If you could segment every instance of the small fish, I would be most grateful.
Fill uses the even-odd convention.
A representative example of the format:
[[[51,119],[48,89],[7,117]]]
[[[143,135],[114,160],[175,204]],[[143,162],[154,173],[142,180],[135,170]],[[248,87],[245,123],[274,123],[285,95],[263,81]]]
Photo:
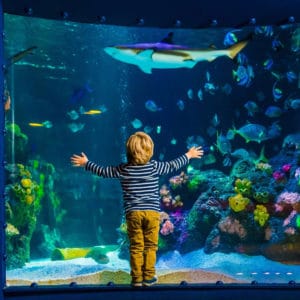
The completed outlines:
[[[161,133],[161,127],[159,124],[156,128],[156,133],[159,134]]]
[[[278,82],[277,80],[273,85],[272,90],[274,101],[276,102],[281,98],[283,94],[282,90],[276,87],[276,86]]]
[[[238,40],[238,39],[234,33],[234,31],[239,31],[241,30],[234,30],[232,31],[230,31],[225,35],[223,43],[225,47],[231,46],[239,41]]]
[[[153,128],[154,127],[149,126],[145,126],[144,128],[144,132],[148,134],[152,132]]]
[[[277,106],[268,106],[266,110],[265,111],[265,115],[270,118],[277,118],[281,116],[283,112],[281,108]]]
[[[242,65],[239,65],[237,69],[232,71],[233,75],[233,78],[236,80],[237,84],[242,86],[249,87],[251,83],[253,78],[254,78],[254,74],[252,66],[248,65],[247,67]]]
[[[216,127],[220,124],[220,120],[218,115],[219,114],[215,113],[211,121],[211,124],[215,127]]]
[[[161,110],[163,109],[159,107],[158,107],[156,103],[154,102],[156,101],[151,100],[147,100],[145,103],[145,105],[146,109],[152,112],[162,111]]]
[[[67,115],[72,119],[70,120],[77,120],[79,117],[79,113],[77,111],[73,110],[72,110],[68,112],[67,111]]]
[[[200,101],[203,101],[203,92],[201,88],[200,88],[197,93],[197,96]]]
[[[82,114],[89,115],[93,115],[100,114],[103,112],[100,110],[95,110],[91,109],[91,110],[85,112]]]
[[[41,123],[37,123],[33,122],[28,123],[29,126],[34,127],[40,127],[51,128],[53,125],[51,121],[45,121]]]
[[[296,76],[295,72],[291,71],[289,71],[286,73],[286,77],[288,81],[289,83],[290,81],[290,83],[296,80],[297,78],[297,74]]]
[[[85,124],[81,123],[70,123],[69,125],[68,123],[68,128],[74,133],[81,131],[85,126]]]
[[[273,59],[268,59],[264,61],[263,64],[265,70],[270,70],[272,67],[274,63]]]
[[[286,109],[291,108],[295,110],[300,108],[300,100],[299,98],[297,99],[287,99],[285,102],[285,107]]]
[[[179,99],[176,104],[179,109],[179,110],[183,111],[185,107],[184,101],[180,99]]]
[[[141,128],[143,124],[142,123],[139,119],[135,118],[132,122],[131,120],[131,126],[132,124],[133,128],[137,129]]]
[[[253,117],[255,113],[257,113],[259,110],[259,108],[257,104],[255,103],[257,102],[251,101],[247,101],[244,105],[244,106],[247,110],[248,111],[248,115]]]
[[[187,93],[187,97],[191,100],[193,99],[194,95],[194,93],[192,89],[188,89]]]
[[[172,146],[173,145],[176,145],[177,144],[177,140],[174,138],[172,138],[170,142]]]

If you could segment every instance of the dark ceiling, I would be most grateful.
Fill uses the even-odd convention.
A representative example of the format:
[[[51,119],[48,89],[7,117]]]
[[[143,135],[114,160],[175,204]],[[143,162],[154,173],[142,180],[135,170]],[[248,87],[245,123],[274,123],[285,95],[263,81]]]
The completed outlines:
[[[179,26],[185,28],[196,28],[209,27],[212,23],[221,27],[237,27],[249,24],[249,21],[255,19],[257,25],[266,25],[287,23],[290,19],[300,22],[300,0],[205,0],[207,1],[199,0],[126,0],[61,0],[3,0],[3,11],[10,14],[25,15],[31,15],[35,17],[39,17],[51,19],[67,19],[72,21],[88,23],[101,23],[130,26],[163,27],[161,28]]]

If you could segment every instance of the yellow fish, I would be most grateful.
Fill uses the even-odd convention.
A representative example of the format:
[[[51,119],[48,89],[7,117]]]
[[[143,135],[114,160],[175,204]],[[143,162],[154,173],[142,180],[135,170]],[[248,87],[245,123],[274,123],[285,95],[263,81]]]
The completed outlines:
[[[51,128],[53,126],[51,121],[46,121],[42,123],[33,123],[35,122],[28,123],[29,126],[34,127],[40,127]]]
[[[84,113],[84,114],[89,115],[101,114],[102,113],[101,110],[90,110],[85,112]]]
[[[42,127],[45,126],[41,123],[29,123],[28,125],[32,127]]]

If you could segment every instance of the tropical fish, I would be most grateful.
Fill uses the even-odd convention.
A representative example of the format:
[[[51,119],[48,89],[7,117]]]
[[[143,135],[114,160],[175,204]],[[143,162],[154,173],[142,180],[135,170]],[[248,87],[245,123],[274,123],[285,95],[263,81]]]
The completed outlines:
[[[143,125],[141,121],[139,119],[135,118],[132,122],[131,120],[131,126],[132,124],[133,128],[138,129],[142,127]]]
[[[41,123],[37,123],[33,122],[28,123],[29,126],[34,127],[40,127],[51,128],[53,125],[51,121],[45,121]]]
[[[294,52],[298,52],[300,49],[300,28],[298,27],[293,33],[291,39],[291,51]]]
[[[145,103],[145,105],[146,109],[152,112],[162,111],[161,110],[163,109],[160,107],[158,107],[156,103],[154,102],[156,101],[151,100],[147,100]]]
[[[212,126],[216,127],[220,124],[220,120],[218,115],[219,114],[215,113],[211,121]]]
[[[172,138],[170,142],[172,145],[176,145],[177,144],[177,140],[174,138]]]
[[[266,110],[265,111],[265,115],[270,118],[277,118],[281,116],[283,112],[283,111],[280,107],[276,106],[268,106]]]
[[[159,134],[161,133],[161,127],[159,124],[156,128],[156,133]]]
[[[279,137],[281,134],[282,129],[280,125],[278,125],[278,121],[277,121],[273,123],[268,127],[267,132],[268,139],[273,139]]]
[[[91,115],[101,114],[103,112],[100,110],[92,109],[88,111],[86,111],[82,114]]]
[[[144,132],[148,134],[152,132],[153,128],[150,126],[145,126],[144,128]]]
[[[118,45],[104,48],[104,51],[115,59],[120,61],[138,66],[142,71],[148,74],[152,74],[152,69],[164,69],[187,68],[193,68],[199,61],[212,61],[219,57],[226,56],[232,59],[234,59],[239,52],[247,45],[249,40],[241,41],[226,49],[222,49],[218,50],[212,47],[207,49],[193,49],[185,46],[173,44],[172,38],[174,37],[172,32],[160,42],[154,43],[146,43]]]
[[[70,123],[69,125],[68,123],[68,128],[74,133],[81,131],[85,126],[85,124],[81,123]]]
[[[179,110],[183,111],[185,107],[184,101],[180,99],[179,99],[176,104],[179,109]]]
[[[193,99],[194,95],[194,93],[192,89],[188,89],[187,93],[187,97],[191,100]]]
[[[273,59],[268,59],[263,62],[264,69],[269,70],[271,69],[274,63]]]
[[[238,42],[238,38],[236,36],[234,32],[236,31],[240,31],[240,29],[235,30],[229,31],[228,34],[227,32],[224,38],[223,44],[227,47],[232,45]]]
[[[70,120],[75,120],[79,118],[80,117],[78,112],[74,110],[70,110],[72,111],[67,112],[67,115],[72,119]]]
[[[239,65],[237,69],[232,71],[233,77],[236,80],[237,84],[242,86],[249,87],[254,77],[254,72],[252,66],[248,65],[247,66]]]
[[[299,98],[297,99],[289,99],[285,100],[285,101],[284,105],[286,109],[291,108],[295,110],[300,108],[300,100]]]
[[[247,110],[248,111],[248,115],[253,117],[255,113],[259,112],[260,109],[259,108],[257,104],[255,103],[257,102],[251,101],[247,101],[244,105],[244,106]]]
[[[200,101],[203,101],[203,92],[201,88],[200,87],[197,93],[197,96]]]
[[[276,102],[281,98],[283,93],[281,89],[277,88],[277,86],[276,86],[278,82],[277,80],[273,85],[272,90],[274,101]]]
[[[259,124],[249,123],[245,125],[238,129],[234,127],[228,131],[227,136],[228,140],[234,138],[235,134],[238,134],[245,139],[246,143],[253,141],[259,143],[260,143],[265,140],[269,139],[268,133],[266,127]]]
[[[223,134],[222,133],[220,134],[217,133],[217,138],[215,146],[216,146],[218,150],[223,154],[221,155],[230,154],[232,150],[232,148],[231,144],[228,138]]]

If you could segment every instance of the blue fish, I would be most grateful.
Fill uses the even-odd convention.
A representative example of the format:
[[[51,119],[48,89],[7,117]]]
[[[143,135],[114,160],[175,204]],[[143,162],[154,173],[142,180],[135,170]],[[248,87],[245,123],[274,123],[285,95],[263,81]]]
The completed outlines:
[[[239,65],[237,69],[238,70],[233,70],[233,76],[234,78],[237,82],[237,84],[242,86],[249,87],[251,83],[253,78],[254,78],[254,74],[252,66],[248,65],[248,66]]]
[[[296,80],[297,78],[297,74],[296,76],[295,72],[291,71],[288,71],[286,74],[286,76],[289,83],[290,81],[290,83]]]
[[[184,101],[180,99],[179,99],[176,104],[178,105],[176,106],[180,109],[179,110],[183,111],[185,107]]]
[[[223,44],[227,47],[232,45],[238,42],[238,39],[234,33],[234,31],[238,31],[236,30],[232,31],[231,31],[227,33],[226,34],[224,38]]]
[[[132,122],[131,120],[131,126],[132,124],[133,128],[138,129],[142,127],[143,125],[141,121],[139,119],[135,118]]]
[[[257,102],[251,101],[247,101],[244,105],[244,106],[247,110],[248,111],[248,115],[253,117],[255,113],[257,113],[259,110],[259,108],[257,104],[255,103]]]
[[[264,68],[264,69],[269,70],[271,69],[274,63],[275,62],[271,59],[266,59],[268,60],[265,60],[263,64]]]
[[[162,111],[161,110],[163,109],[159,107],[158,107],[156,103],[152,100],[147,100],[145,103],[145,105],[146,109],[152,112]]]
[[[283,112],[281,108],[277,106],[268,106],[266,110],[265,111],[265,115],[270,118],[277,118],[281,116]]]
[[[283,93],[281,89],[277,88],[276,86],[278,82],[277,80],[273,85],[272,90],[274,101],[276,102],[281,98]]]

